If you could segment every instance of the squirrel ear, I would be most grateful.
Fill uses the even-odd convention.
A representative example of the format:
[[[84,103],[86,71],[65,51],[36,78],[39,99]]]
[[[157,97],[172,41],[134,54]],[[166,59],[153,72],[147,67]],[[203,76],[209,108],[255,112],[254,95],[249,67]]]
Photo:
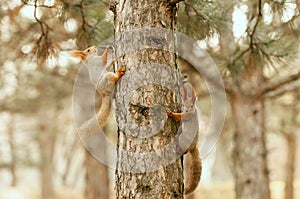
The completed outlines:
[[[81,61],[85,61],[86,59],[86,54],[85,56],[84,52],[76,50],[72,50],[74,51],[70,51],[69,54],[74,57],[80,59]]]

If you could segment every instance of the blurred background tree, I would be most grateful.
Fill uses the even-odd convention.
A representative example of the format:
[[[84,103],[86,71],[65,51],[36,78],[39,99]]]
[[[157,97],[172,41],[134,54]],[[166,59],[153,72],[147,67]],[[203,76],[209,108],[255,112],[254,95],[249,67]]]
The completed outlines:
[[[193,37],[198,37],[200,46],[210,52],[222,72],[228,98],[231,105],[231,115],[234,127],[233,144],[233,166],[232,170],[235,178],[235,184],[236,198],[270,198],[269,185],[269,176],[266,141],[265,120],[265,99],[269,96],[280,96],[288,91],[292,91],[300,86],[297,81],[300,75],[299,67],[293,62],[298,52],[299,26],[299,8],[295,1],[230,1],[219,3],[212,1],[184,1],[182,10],[184,10],[183,17],[186,23],[180,23],[184,32]],[[197,74],[191,68],[191,76]],[[190,64],[184,64],[189,68]]]
[[[93,44],[97,44],[112,34],[113,28],[108,12],[108,8],[104,3],[97,1],[23,1],[9,1],[1,2],[1,52],[3,56],[1,56],[1,88],[2,92],[1,101],[1,110],[11,114],[18,115],[21,121],[27,121],[30,117],[34,120],[29,130],[24,130],[21,126],[18,131],[26,132],[29,142],[36,147],[36,155],[40,156],[35,162],[29,161],[35,153],[31,153],[30,144],[24,146],[15,144],[16,137],[13,129],[14,123],[10,123],[9,134],[12,161],[8,164],[13,173],[21,166],[20,159],[24,158],[25,166],[30,168],[34,166],[40,169],[41,198],[55,198],[54,188],[60,184],[74,188],[83,183],[80,176],[85,175],[85,198],[108,198],[109,191],[108,184],[108,169],[97,161],[86,152],[84,162],[74,153],[80,150],[72,122],[71,100],[73,82],[79,65],[67,56],[67,51],[80,48],[85,48]],[[79,105],[83,110],[95,108],[93,104],[87,104],[84,98]],[[85,88],[90,86],[87,76],[79,78]],[[14,150],[28,151],[25,158]],[[82,112],[82,123],[89,117]],[[15,173],[13,182],[15,186],[17,179]]]
[[[255,0],[242,1],[186,0],[179,3],[178,27],[180,31],[197,40],[200,47],[208,51],[214,59],[223,76],[228,96],[228,113],[224,130],[216,149],[212,154],[204,159],[204,176],[195,197],[216,198],[270,198],[269,184],[271,180],[271,198],[283,198],[282,192],[277,192],[282,189],[281,181],[285,181],[286,190],[285,199],[295,197],[292,184],[299,187],[299,160],[296,155],[299,150],[299,109],[299,63],[299,1],[293,0]],[[0,39],[1,43],[0,54],[0,104],[1,110],[0,123],[0,169],[1,186],[29,186],[36,187],[41,181],[41,198],[66,197],[59,188],[64,187],[71,190],[71,198],[106,198],[111,188],[103,177],[108,175],[107,168],[101,166],[80,147],[73,123],[71,107],[72,86],[80,64],[66,55],[66,51],[85,48],[91,45],[96,45],[113,35],[113,13],[108,10],[114,6],[109,1],[89,0],[14,0],[1,2],[0,13],[1,26]],[[183,72],[188,74],[198,92],[200,109],[203,113],[203,123],[208,126],[210,113],[210,98],[203,79],[187,61],[181,60],[180,65]],[[89,118],[83,111],[94,108],[94,104],[88,103],[84,98],[78,102],[82,112],[82,122]],[[83,87],[91,86],[84,75],[80,79]],[[234,190],[230,182],[235,182],[236,186]],[[86,196],[78,194],[77,189]],[[222,194],[225,189],[229,195]],[[215,182],[223,182],[221,186]],[[81,191],[84,186],[86,191]],[[98,183],[104,182],[103,186]]]

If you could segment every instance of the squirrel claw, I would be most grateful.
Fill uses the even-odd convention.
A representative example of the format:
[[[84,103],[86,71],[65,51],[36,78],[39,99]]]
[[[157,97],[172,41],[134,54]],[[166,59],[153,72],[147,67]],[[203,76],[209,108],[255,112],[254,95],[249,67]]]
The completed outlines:
[[[173,116],[173,112],[169,111],[168,113],[167,111],[167,115],[171,117]]]
[[[124,75],[126,71],[126,68],[120,68],[119,67],[118,72],[120,75]]]

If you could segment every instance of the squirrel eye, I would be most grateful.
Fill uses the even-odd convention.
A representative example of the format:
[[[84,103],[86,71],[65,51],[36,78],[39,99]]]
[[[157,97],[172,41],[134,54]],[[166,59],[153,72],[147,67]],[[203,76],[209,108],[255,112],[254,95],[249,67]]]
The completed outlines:
[[[90,49],[88,49],[87,52],[90,52]]]

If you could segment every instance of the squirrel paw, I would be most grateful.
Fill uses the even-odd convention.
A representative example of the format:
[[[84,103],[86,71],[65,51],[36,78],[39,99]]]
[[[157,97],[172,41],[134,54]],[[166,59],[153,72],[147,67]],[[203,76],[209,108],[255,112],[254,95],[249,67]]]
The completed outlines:
[[[113,78],[113,79],[115,83],[118,82],[125,73],[126,69],[124,68],[119,68],[117,73]]]
[[[167,115],[170,117],[171,117],[175,114],[174,113],[170,111],[166,113],[168,114]]]
[[[122,68],[124,67],[118,69],[118,74],[121,76],[125,74],[126,70],[126,68]]]
[[[181,121],[183,114],[181,113],[175,113],[171,111],[170,111],[166,113],[168,114],[167,115],[177,121]]]

